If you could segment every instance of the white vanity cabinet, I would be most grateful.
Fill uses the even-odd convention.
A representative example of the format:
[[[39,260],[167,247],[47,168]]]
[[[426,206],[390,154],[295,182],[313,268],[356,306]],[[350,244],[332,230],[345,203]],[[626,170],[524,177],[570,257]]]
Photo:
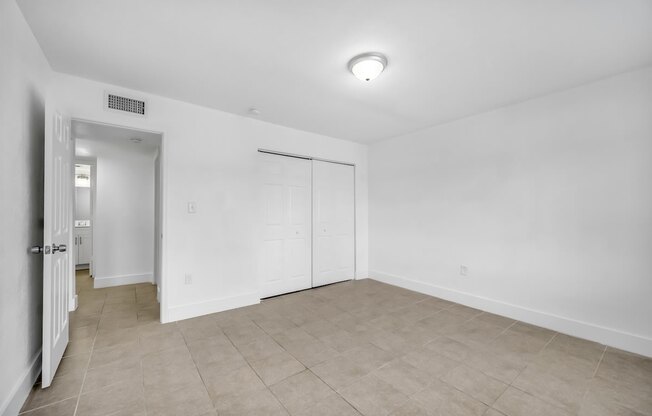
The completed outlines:
[[[74,247],[73,252],[75,259],[75,265],[82,265],[89,264],[91,260],[92,254],[92,231],[90,227],[75,227],[74,238]]]

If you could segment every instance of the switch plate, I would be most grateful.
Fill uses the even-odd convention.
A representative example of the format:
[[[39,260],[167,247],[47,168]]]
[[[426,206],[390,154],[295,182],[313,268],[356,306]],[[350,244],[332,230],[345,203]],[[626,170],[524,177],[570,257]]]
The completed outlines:
[[[192,214],[196,213],[196,203],[194,202],[188,202],[187,207],[188,213]]]
[[[468,274],[468,267],[465,265],[460,265],[460,275],[463,276],[467,276]]]
[[[184,278],[184,282],[187,286],[188,285],[192,284],[192,275],[190,274],[185,274]]]

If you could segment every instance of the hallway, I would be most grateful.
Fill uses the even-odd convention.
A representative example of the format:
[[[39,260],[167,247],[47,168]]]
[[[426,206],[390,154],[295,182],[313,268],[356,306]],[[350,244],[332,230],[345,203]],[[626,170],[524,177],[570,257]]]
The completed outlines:
[[[76,287],[79,298],[79,308],[70,314],[70,341],[51,387],[42,390],[38,383],[23,406],[22,412],[34,409],[41,409],[27,415],[73,415],[79,398],[79,409],[77,414],[102,414],[89,409],[100,409],[113,396],[124,415],[136,415],[134,403],[139,401],[139,394],[134,395],[132,401],[122,395],[105,394],[103,387],[113,385],[121,381],[140,379],[139,355],[154,348],[160,343],[156,336],[173,327],[159,325],[159,305],[156,299],[156,286],[148,283],[100,289],[93,289],[93,281],[87,270],[78,270],[76,274]]]

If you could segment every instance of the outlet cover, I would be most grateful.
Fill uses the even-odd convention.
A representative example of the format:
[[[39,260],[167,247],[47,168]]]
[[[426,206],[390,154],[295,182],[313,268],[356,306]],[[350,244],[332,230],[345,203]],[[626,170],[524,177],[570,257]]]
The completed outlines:
[[[463,276],[467,276],[469,271],[467,266],[465,265],[460,265],[460,275]]]

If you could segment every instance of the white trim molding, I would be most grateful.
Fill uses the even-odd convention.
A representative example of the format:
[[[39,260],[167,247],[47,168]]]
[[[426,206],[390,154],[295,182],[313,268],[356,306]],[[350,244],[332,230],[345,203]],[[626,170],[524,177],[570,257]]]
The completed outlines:
[[[403,277],[376,271],[371,271],[369,277],[374,280],[443,299],[503,316],[534,325],[620,349],[650,357],[652,357],[652,339],[642,336],[577,320],[500,301]]]
[[[165,320],[161,323],[171,322],[219,312],[260,303],[260,294],[257,292],[253,292],[231,297],[214,299],[205,301],[170,307],[167,312]]]
[[[153,273],[145,273],[143,274],[136,274],[116,276],[112,276],[100,277],[101,276],[94,277],[94,288],[102,288],[133,284],[146,283],[154,283]]]
[[[370,278],[369,271],[364,270],[366,271],[356,271],[355,278],[355,280],[360,280]]]
[[[41,371],[41,350],[39,350],[32,360],[29,366],[26,370],[23,375],[13,387],[8,397],[4,399],[0,407],[0,415],[5,416],[14,416],[18,414],[27,399],[32,388]]]
[[[69,309],[70,312],[75,311],[78,307],[78,295],[76,294],[70,298]]]

